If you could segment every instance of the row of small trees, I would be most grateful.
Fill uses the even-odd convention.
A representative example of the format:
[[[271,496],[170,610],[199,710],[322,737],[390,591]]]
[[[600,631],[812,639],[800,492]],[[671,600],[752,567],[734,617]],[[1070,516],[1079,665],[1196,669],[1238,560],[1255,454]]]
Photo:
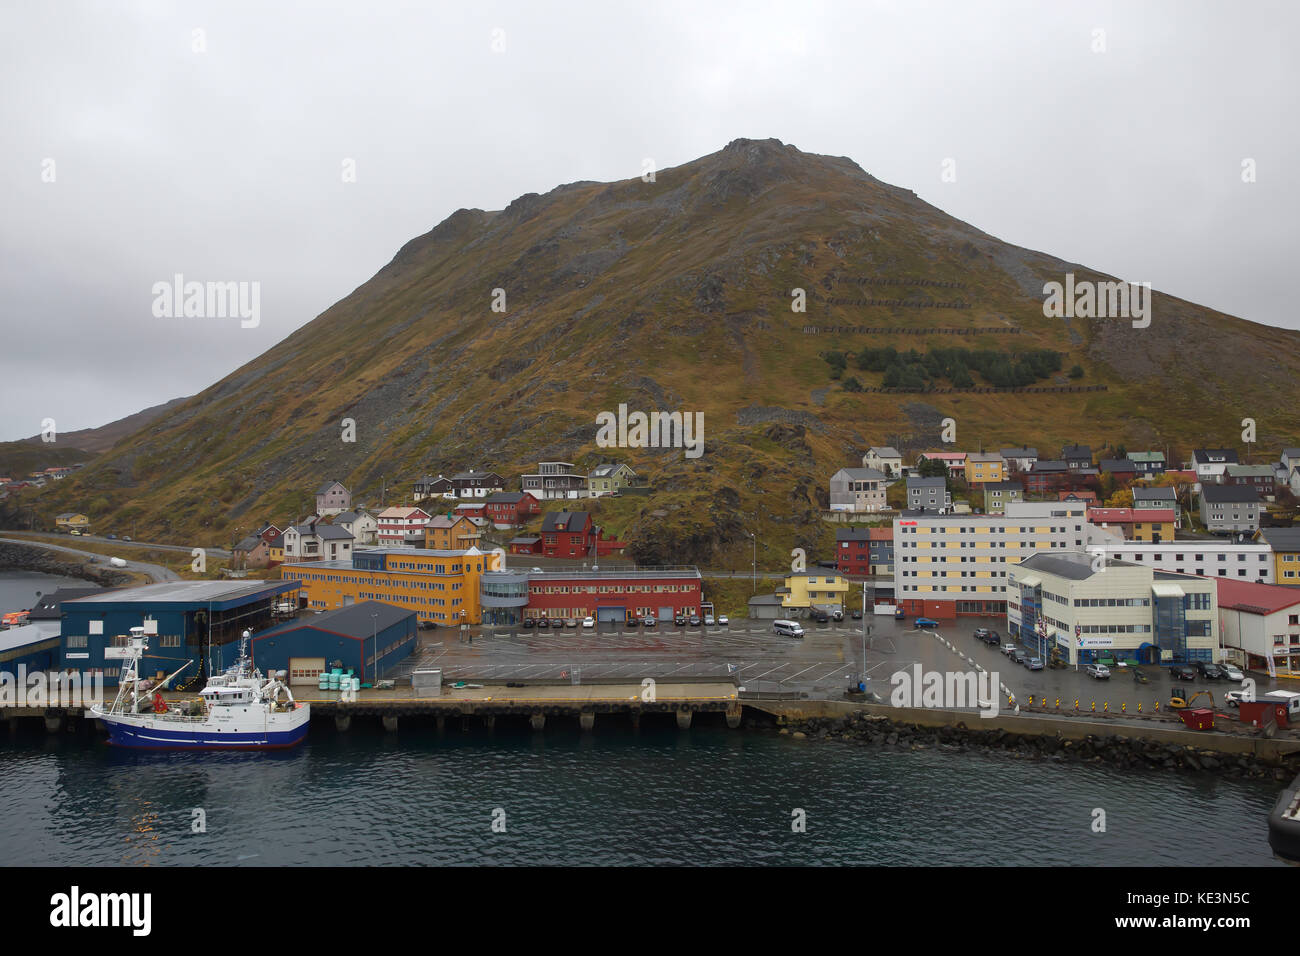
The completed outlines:
[[[978,373],[988,385],[995,387],[1022,387],[1032,385],[1060,371],[1062,367],[1062,353],[1041,349],[1007,353],[990,349],[936,348],[923,353],[913,349],[901,352],[890,346],[879,348],[867,347],[856,353],[833,350],[823,354],[834,379],[843,379],[843,387],[849,391],[862,391],[862,386],[856,377],[843,378],[851,361],[860,371],[884,373],[882,387],[923,390],[945,380],[954,388],[971,388],[976,384],[972,371]],[[1072,378],[1082,377],[1083,369],[1076,364],[1069,373]]]

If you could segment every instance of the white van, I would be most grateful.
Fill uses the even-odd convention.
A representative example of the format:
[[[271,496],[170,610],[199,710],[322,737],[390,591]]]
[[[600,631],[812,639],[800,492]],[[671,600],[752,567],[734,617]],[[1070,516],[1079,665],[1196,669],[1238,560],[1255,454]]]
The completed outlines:
[[[804,632],[801,626],[798,622],[789,620],[775,620],[773,624],[775,632],[785,636],[801,638],[804,637]]]

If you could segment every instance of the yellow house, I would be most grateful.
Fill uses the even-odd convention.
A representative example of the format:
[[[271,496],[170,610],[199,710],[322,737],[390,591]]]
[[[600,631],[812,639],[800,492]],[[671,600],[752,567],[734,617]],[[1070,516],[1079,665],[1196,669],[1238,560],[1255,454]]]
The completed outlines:
[[[88,518],[85,514],[77,513],[63,513],[56,516],[56,528],[61,530],[82,529],[88,527]]]
[[[350,560],[283,565],[281,572],[282,580],[295,580],[301,583],[301,594],[311,608],[329,610],[368,600],[374,600],[415,611],[420,619],[445,625],[481,623],[480,583],[483,570],[496,570],[497,557],[472,548],[465,550],[440,550],[401,548],[380,548],[354,552]]]
[[[1254,540],[1267,542],[1273,554],[1275,582],[1282,585],[1300,585],[1300,528],[1271,528],[1259,529]]]
[[[826,570],[821,570],[814,572],[803,572],[790,574],[785,578],[784,587],[777,592],[782,598],[782,608],[809,608],[813,606],[829,606],[842,607],[848,590],[848,580],[840,573]]]
[[[973,453],[967,455],[966,466],[966,479],[968,484],[972,485],[1003,481],[1006,477],[1005,464],[1004,460],[999,454],[985,453]]]
[[[463,515],[448,516],[439,514],[431,517],[424,527],[424,548],[430,550],[464,550],[478,545],[482,536],[478,527],[467,517]]]

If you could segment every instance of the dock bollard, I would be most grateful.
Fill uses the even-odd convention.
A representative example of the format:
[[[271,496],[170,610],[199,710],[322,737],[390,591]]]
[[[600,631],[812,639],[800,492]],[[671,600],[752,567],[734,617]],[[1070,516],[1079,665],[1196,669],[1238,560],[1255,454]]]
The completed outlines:
[[[1095,700],[1091,702],[1091,712],[1095,713],[1096,708],[1096,704]]]
[[[1076,698],[1074,701],[1074,709],[1077,711],[1079,708],[1079,699]]]
[[[1154,704],[1154,711],[1157,712],[1159,711],[1159,701],[1157,700]]]
[[[1121,703],[1121,711],[1122,713],[1126,713],[1126,702]]]
[[[1140,701],[1137,705],[1137,711],[1138,713],[1142,713],[1142,704]]]
[[[1104,700],[1103,705],[1103,712],[1108,714],[1109,710],[1109,702]]]
[[[1055,698],[1055,708],[1059,710],[1060,704],[1060,698]]]

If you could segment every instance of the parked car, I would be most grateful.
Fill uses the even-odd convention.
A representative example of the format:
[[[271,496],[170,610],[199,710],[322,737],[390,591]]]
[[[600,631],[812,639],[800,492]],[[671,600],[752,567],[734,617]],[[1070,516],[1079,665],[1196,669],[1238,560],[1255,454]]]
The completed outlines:
[[[106,536],[108,540],[116,540],[117,536],[111,533]]]
[[[902,607],[898,607],[895,611],[895,620],[904,620],[906,615]]]
[[[640,622],[634,615],[628,615],[625,622],[627,627],[631,627],[633,628],[638,626]]]
[[[729,626],[729,618],[725,615],[719,615],[716,620],[719,626]]]
[[[643,618],[642,623],[645,627],[650,628],[656,627],[657,623],[656,617],[649,615]]]
[[[973,631],[973,636],[981,640],[986,640],[990,632],[987,628],[979,627]]]
[[[1044,666],[1042,659],[1036,656],[1026,658],[1023,665],[1030,670],[1042,670]]]
[[[687,620],[686,616],[682,615],[676,615],[674,618],[674,625],[679,627],[683,627],[687,625]]]
[[[582,624],[582,628],[594,628],[595,624],[595,619],[589,616],[583,619]]]
[[[1026,657],[1025,653],[1020,648],[1016,647],[1011,650],[1008,654],[1009,658],[1015,663],[1022,664]]]
[[[1194,665],[1197,674],[1207,680],[1218,680],[1223,678],[1223,674],[1221,669],[1217,664],[1203,661],[1197,661]]]
[[[532,618],[524,618],[521,625],[525,629],[531,629],[537,626],[538,622]]]
[[[436,629],[437,625],[435,621],[425,619],[419,621],[419,629]]]
[[[564,620],[556,618],[550,620],[550,625],[552,629],[562,629],[564,626]]]
[[[1183,681],[1195,681],[1198,675],[1196,668],[1190,665],[1182,664],[1172,666],[1169,671],[1171,677]]]
[[[1229,663],[1221,663],[1219,666],[1225,678],[1231,681],[1238,682],[1245,680],[1245,675],[1236,665]]]
[[[938,622],[932,619],[925,617],[917,617],[914,623],[917,628],[938,628]]]
[[[810,619],[817,623],[828,623],[830,619],[828,614],[820,610],[814,609],[810,611]]]
[[[1234,708],[1238,707],[1241,701],[1248,699],[1245,691],[1235,690],[1224,693],[1224,701],[1226,705]]]
[[[1096,679],[1108,679],[1110,676],[1110,669],[1105,665],[1091,662],[1085,665],[1085,673]]]
[[[859,609],[855,609],[851,611],[851,618],[854,620],[858,620],[862,618],[862,611]]]
[[[704,617],[704,626],[715,626],[715,618],[713,614],[705,614]]]
[[[832,612],[832,618],[836,621],[842,621],[844,616],[842,609],[837,609]]]
[[[577,619],[565,619],[564,624],[565,628],[578,628],[579,623]]]
[[[1004,655],[1009,655],[1016,649],[1016,645],[1012,643],[1007,643],[1000,646],[1000,650]]]
[[[689,625],[693,627],[697,627],[702,625],[702,620],[699,616],[692,615],[689,619]]]
[[[550,628],[550,623],[549,619],[544,618],[540,618],[536,620],[536,627],[541,628]]]

